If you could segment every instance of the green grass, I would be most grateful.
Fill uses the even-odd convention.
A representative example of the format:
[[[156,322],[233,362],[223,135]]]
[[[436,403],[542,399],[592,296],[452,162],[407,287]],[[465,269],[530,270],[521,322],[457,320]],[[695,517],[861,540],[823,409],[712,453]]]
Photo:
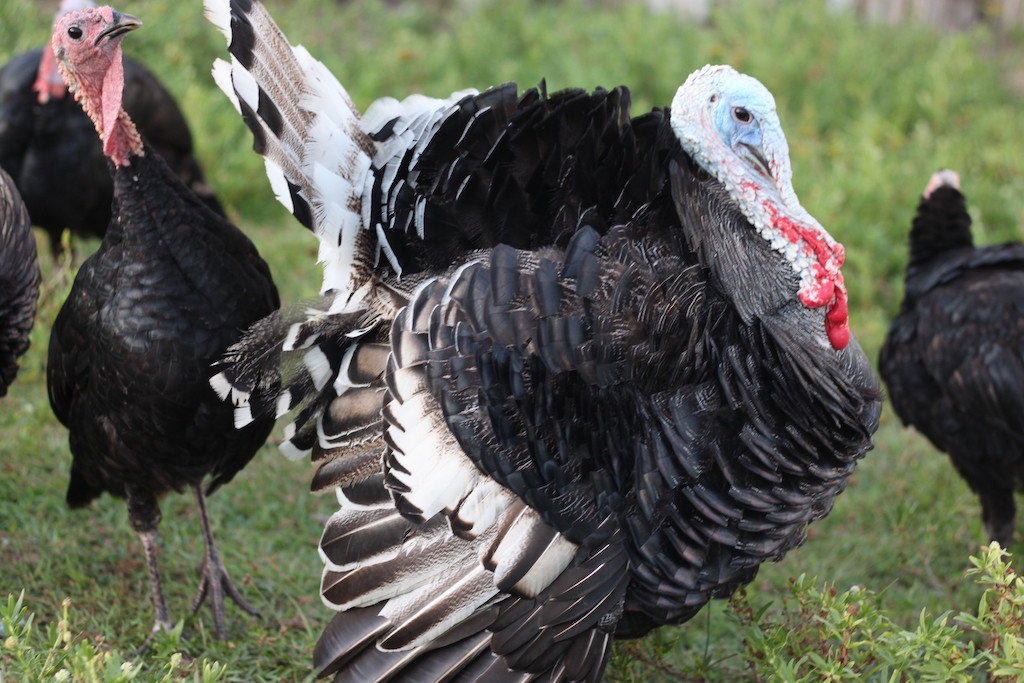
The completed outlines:
[[[549,88],[630,85],[637,111],[668,103],[687,73],[708,62],[727,62],[759,78],[774,92],[791,147],[795,184],[803,204],[846,246],[852,325],[873,359],[901,296],[906,233],[920,192],[933,170],[948,166],[961,172],[980,243],[1021,238],[1024,213],[1024,119],[1020,118],[1021,97],[1006,86],[1024,45],[1018,37],[979,32],[947,36],[912,27],[888,28],[827,15],[813,3],[779,0],[771,11],[744,2],[726,2],[707,28],[650,15],[635,3],[517,2],[403,3],[395,10],[374,2],[319,0],[268,1],[269,7],[293,42],[302,43],[333,70],[362,109],[379,95],[438,94],[514,80],[527,87],[546,77]],[[48,410],[44,373],[48,329],[67,290],[49,271],[32,344],[16,385],[0,405],[0,587],[18,598],[33,616],[35,646],[45,653],[49,638],[69,634],[81,671],[131,661],[152,620],[145,567],[121,502],[105,497],[83,511],[69,512],[63,502],[69,459],[65,432]],[[887,408],[875,444],[827,519],[811,527],[808,544],[763,570],[748,592],[757,608],[784,600],[789,578],[804,574],[844,589],[857,584],[873,590],[895,624],[917,625],[920,612],[970,611],[977,606],[981,588],[964,578],[969,556],[984,540],[975,499],[947,462],[916,434],[900,427]],[[167,636],[129,672],[140,680],[308,681],[312,643],[330,615],[316,596],[320,564],[314,547],[333,500],[307,494],[311,466],[287,461],[268,445],[238,477],[209,501],[224,558],[263,619],[229,611],[229,641],[211,639],[207,609],[184,625],[188,640]],[[139,0],[116,8],[139,16],[145,27],[125,39],[126,52],[147,62],[176,95],[190,119],[201,159],[222,200],[270,262],[286,302],[315,293],[320,280],[315,241],[273,200],[249,133],[208,75],[211,60],[226,53],[221,35],[202,16],[199,0]],[[621,647],[612,669],[619,680],[732,680],[747,676],[737,624],[726,603],[717,603],[684,627],[661,630],[640,644]],[[171,495],[163,502],[162,564],[172,612],[183,616],[191,600],[202,550],[190,496]],[[42,9],[30,0],[0,2],[0,60],[46,40],[53,2]],[[20,680],[33,672],[7,648],[0,648],[0,680]],[[196,658],[170,661],[181,646]]]

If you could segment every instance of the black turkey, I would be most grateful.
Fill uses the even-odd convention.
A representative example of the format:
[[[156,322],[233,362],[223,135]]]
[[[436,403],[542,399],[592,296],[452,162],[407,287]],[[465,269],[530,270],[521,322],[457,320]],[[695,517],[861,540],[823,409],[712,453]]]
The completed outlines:
[[[29,347],[29,338],[35,317],[40,281],[40,273],[35,240],[24,204],[10,176],[0,169],[0,397],[5,396],[18,371],[18,360]]]
[[[315,666],[338,680],[599,680],[614,637],[636,637],[659,625],[684,623],[712,598],[726,596],[804,540],[807,524],[827,514],[877,427],[880,398],[875,375],[847,325],[842,249],[800,205],[791,187],[788,153],[771,96],[760,83],[727,67],[706,67],[691,75],[668,108],[631,118],[628,90],[518,91],[514,84],[438,98],[376,101],[362,118],[334,77],[302,48],[290,46],[259,2],[206,0],[210,18],[228,37],[232,62],[215,65],[215,77],[250,125],[276,195],[318,237],[325,274],[321,300],[263,321],[227,354],[215,388],[237,406],[239,424],[267,413],[295,412],[286,449],[320,462],[313,488],[335,487],[341,506],[323,530],[321,597],[339,612],[316,645]]]
[[[1008,549],[1013,540],[1015,511],[1014,492],[1024,484],[1024,305],[1019,294],[1024,290],[1024,244],[1014,243],[975,247],[965,200],[956,173],[945,169],[933,175],[920,201],[909,237],[910,258],[906,273],[904,299],[880,352],[879,368],[893,406],[901,421],[923,433],[937,449],[948,454],[958,472],[980,499],[982,519],[989,538]]]
[[[6,170],[15,180],[27,206],[32,222],[47,232],[52,255],[60,254],[62,233],[66,228],[79,235],[102,237],[111,217],[112,182],[93,123],[69,94],[56,68],[51,47],[45,46],[16,55],[0,69],[0,167]],[[139,61],[125,57],[123,105],[144,137],[193,191],[218,213],[224,213],[193,155],[192,138],[185,119],[170,93]],[[96,6],[88,0],[63,0],[57,18],[74,9]]]
[[[170,490],[194,489],[207,548],[199,594],[193,605],[193,614],[207,595],[211,595],[217,635],[225,634],[223,599],[225,593],[251,612],[230,581],[212,539],[204,496],[229,480],[251,459],[272,428],[273,419],[259,419],[240,431],[233,430],[231,409],[220,401],[209,386],[210,365],[251,324],[275,310],[280,303],[269,270],[251,243],[240,231],[200,201],[140,135],[117,97],[122,36],[140,25],[136,18],[102,7],[66,14],[56,25],[51,43],[62,73],[102,137],[104,150],[111,160],[114,189],[114,215],[98,251],[83,263],[51,333],[47,374],[50,402],[57,417],[68,427],[73,458],[67,501],[73,507],[83,506],[104,492],[126,499],[130,522],[142,540],[152,580],[157,629],[173,625],[162,595],[157,564],[158,498]],[[207,475],[213,478],[205,492],[202,483]]]

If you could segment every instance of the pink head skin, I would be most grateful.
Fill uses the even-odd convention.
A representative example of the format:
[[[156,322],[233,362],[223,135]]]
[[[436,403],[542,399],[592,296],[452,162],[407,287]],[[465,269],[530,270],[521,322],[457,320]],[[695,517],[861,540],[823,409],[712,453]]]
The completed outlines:
[[[949,186],[960,191],[960,180],[958,174],[954,171],[947,169],[943,169],[933,174],[928,184],[923,193],[923,198],[928,199],[935,190],[943,186]]]
[[[134,126],[122,107],[124,77],[121,44],[124,34],[142,25],[134,16],[119,13],[107,6],[68,13],[57,21],[51,41],[51,45],[60,73],[87,115],[92,119],[104,144],[104,152],[118,166],[127,166],[129,154],[142,155],[142,143]]]
[[[760,82],[727,66],[706,66],[691,75],[679,89],[671,107],[672,126],[682,146],[700,166],[724,184],[744,214],[762,237],[789,263],[801,280],[797,295],[802,304],[812,309],[825,307],[825,332],[831,347],[842,350],[849,342],[847,294],[840,268],[844,261],[844,250],[800,204],[792,185],[788,147],[779,122],[771,94]]]
[[[57,64],[51,47],[47,45],[43,49],[36,80],[34,82],[32,88],[37,94],[38,104],[45,104],[51,98],[60,99],[64,97],[67,92],[67,88],[57,68]],[[62,16],[69,13],[96,6],[91,0],[63,0],[55,16],[53,25],[55,26]]]

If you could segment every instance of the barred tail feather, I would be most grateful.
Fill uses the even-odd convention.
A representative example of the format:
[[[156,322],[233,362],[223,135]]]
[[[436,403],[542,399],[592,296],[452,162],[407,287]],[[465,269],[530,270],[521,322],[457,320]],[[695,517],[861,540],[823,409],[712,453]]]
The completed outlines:
[[[207,16],[229,40],[230,63],[218,59],[213,68],[214,79],[244,118],[254,137],[254,149],[264,157],[268,177],[277,199],[321,240],[320,258],[325,264],[324,292],[332,288],[342,295],[354,292],[369,278],[376,254],[375,234],[365,229],[362,218],[362,192],[376,145],[361,127],[360,116],[346,90],[322,63],[316,60],[302,46],[292,46],[258,0],[205,0]]]

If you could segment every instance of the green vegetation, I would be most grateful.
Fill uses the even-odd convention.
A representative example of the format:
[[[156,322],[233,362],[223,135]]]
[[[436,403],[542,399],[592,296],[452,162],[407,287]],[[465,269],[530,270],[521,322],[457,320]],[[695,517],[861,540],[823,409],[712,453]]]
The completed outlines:
[[[831,15],[809,2],[722,2],[710,26],[687,25],[626,2],[405,2],[392,9],[374,1],[266,0],[285,32],[332,68],[362,109],[379,95],[438,94],[514,80],[527,87],[546,77],[549,88],[628,84],[638,112],[668,102],[686,75],[707,62],[727,62],[763,81],[775,95],[794,159],[794,183],[804,205],[846,246],[852,325],[873,358],[901,296],[907,231],[918,197],[932,171],[945,166],[960,171],[981,243],[1020,238],[1024,209],[1021,96],[1012,89],[1024,41],[986,31],[943,36],[915,27],[887,28]],[[63,502],[69,458],[66,433],[49,411],[44,375],[48,330],[68,288],[46,260],[46,285],[31,349],[10,395],[0,402],[0,618],[0,680],[57,680],[65,669],[71,680],[308,681],[312,646],[330,615],[317,598],[320,563],[314,547],[333,499],[307,494],[311,465],[286,461],[271,445],[209,502],[226,564],[263,618],[250,618],[229,607],[229,641],[211,638],[207,609],[183,624],[183,632],[161,636],[143,658],[132,655],[153,623],[145,566],[121,502],[105,497],[83,511],[69,512]],[[958,666],[965,675],[987,669],[1008,680],[1021,665],[1019,630],[1021,590],[1000,557],[981,552],[985,572],[965,579],[969,558],[984,542],[976,500],[946,460],[887,411],[871,452],[827,519],[811,527],[807,544],[770,567],[736,601],[716,603],[684,627],[659,630],[640,643],[624,643],[613,658],[613,680],[821,680],[831,671],[835,680],[945,680]],[[146,61],[174,93],[190,118],[200,156],[222,199],[271,263],[284,300],[315,294],[320,281],[315,242],[274,200],[244,124],[208,76],[211,61],[226,54],[222,37],[201,15],[200,0],[139,0],[116,8],[139,16],[146,26],[125,40],[126,52]],[[202,546],[190,495],[171,495],[163,502],[162,563],[171,611],[183,617],[192,598]],[[54,3],[8,0],[0,4],[0,61],[46,40]]]

